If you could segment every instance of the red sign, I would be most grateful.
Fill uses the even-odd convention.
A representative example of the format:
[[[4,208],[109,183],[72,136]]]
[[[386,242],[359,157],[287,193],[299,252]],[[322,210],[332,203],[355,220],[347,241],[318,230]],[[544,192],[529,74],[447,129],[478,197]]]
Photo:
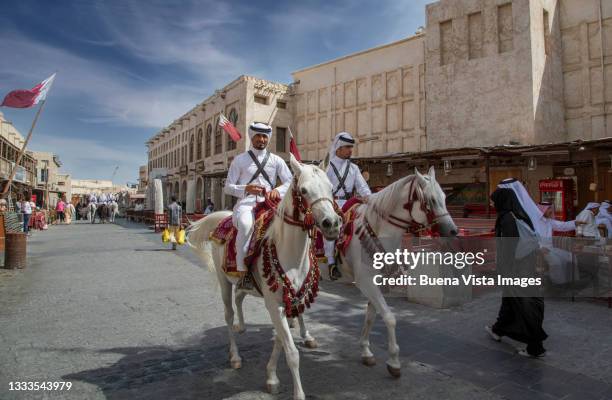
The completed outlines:
[[[563,184],[563,180],[543,180],[539,182],[539,187],[540,191],[562,190],[564,185]]]

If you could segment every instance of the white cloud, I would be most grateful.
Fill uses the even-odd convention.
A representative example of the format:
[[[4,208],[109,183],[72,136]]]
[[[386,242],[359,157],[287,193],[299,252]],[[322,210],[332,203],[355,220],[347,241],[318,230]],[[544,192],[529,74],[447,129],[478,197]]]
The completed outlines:
[[[48,75],[54,70],[58,70],[57,79],[48,97],[58,96],[91,101],[75,104],[75,118],[87,119],[91,122],[103,122],[129,126],[159,128],[169,123],[205,97],[205,89],[178,87],[172,85],[162,86],[141,84],[133,75],[113,66],[88,60],[58,48],[32,41],[22,36],[13,34],[5,35],[0,44],[0,54],[15,54],[10,63],[0,64],[0,74],[7,76],[9,81],[28,81],[35,82]],[[41,60],[35,64],[31,60]]]
[[[224,3],[216,1],[205,1],[183,2],[179,6],[171,7],[166,3],[126,1],[118,4],[111,4],[103,2],[95,3],[100,18],[112,39],[123,52],[138,57],[150,63],[166,65],[177,65],[188,70],[203,80],[211,80],[219,86],[245,72],[246,65],[241,58],[235,56],[229,50],[222,47],[215,39],[228,31],[223,29],[225,25],[240,25],[239,13]]]
[[[144,148],[141,154],[119,148],[121,144],[111,140],[107,143],[93,139],[68,137],[51,135],[38,134],[33,136],[31,144],[28,148],[33,150],[51,152],[58,155],[63,164],[61,170],[70,172],[74,179],[110,179],[115,166],[120,166],[114,182],[121,183],[128,181],[136,182],[138,167],[146,163],[146,156]]]

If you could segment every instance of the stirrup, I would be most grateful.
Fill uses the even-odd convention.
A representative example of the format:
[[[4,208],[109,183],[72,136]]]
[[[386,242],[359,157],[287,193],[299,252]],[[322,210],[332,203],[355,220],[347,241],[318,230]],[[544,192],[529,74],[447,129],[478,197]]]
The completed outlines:
[[[334,264],[330,264],[328,268],[329,268],[329,277],[332,281],[340,279],[342,276],[342,274],[337,264],[335,262]]]

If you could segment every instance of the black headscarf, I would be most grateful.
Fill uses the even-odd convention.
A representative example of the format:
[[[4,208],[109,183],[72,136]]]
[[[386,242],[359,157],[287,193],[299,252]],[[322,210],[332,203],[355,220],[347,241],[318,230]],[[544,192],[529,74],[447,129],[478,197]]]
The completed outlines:
[[[532,230],[534,229],[533,224],[529,217],[522,207],[514,191],[510,189],[502,188],[498,188],[491,194],[491,200],[493,201],[497,214],[497,218],[495,226],[496,234],[498,236],[502,236],[498,234],[502,228],[501,224],[503,220],[507,219],[510,213],[513,213],[515,217],[522,220],[529,225]]]

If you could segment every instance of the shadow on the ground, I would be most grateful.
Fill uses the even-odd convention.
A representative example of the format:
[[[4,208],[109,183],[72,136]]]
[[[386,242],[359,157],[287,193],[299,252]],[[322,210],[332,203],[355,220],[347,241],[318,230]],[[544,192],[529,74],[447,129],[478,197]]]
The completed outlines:
[[[200,337],[181,347],[173,348],[161,346],[107,349],[100,352],[123,354],[122,358],[114,364],[107,367],[79,372],[64,376],[65,380],[79,380],[99,387],[107,399],[131,398],[164,399],[194,398],[201,399],[221,399],[244,393],[249,398],[262,398],[265,394],[266,367],[272,348],[272,330],[270,326],[250,325],[245,333],[237,336],[243,364],[240,370],[230,370],[227,341],[227,331],[225,327],[218,327],[207,330]],[[354,367],[357,361],[339,358],[322,348],[312,350],[304,348],[298,338],[296,342],[300,350],[300,372],[305,391],[310,399],[324,395],[335,399],[364,398],[363,393],[372,393],[373,384],[392,383],[392,379],[384,374],[370,374],[371,370],[364,366],[360,375],[347,374],[347,363]],[[279,398],[292,398],[293,383],[282,355],[278,365],[278,375],[281,382]],[[330,333],[326,341],[344,340],[341,334]],[[332,384],[336,378],[341,384]]]

